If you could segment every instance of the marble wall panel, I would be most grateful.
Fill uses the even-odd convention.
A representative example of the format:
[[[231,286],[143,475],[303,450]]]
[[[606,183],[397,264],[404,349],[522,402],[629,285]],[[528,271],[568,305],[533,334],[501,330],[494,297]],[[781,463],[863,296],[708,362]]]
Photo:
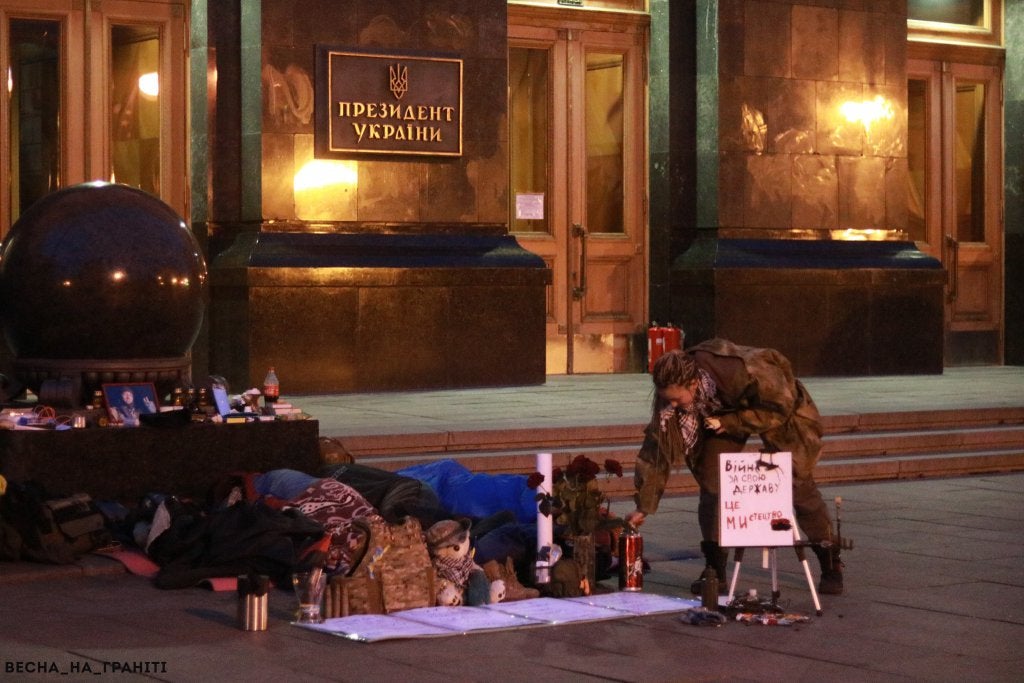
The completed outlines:
[[[839,73],[839,80],[859,83],[864,82],[865,68],[864,57],[861,53],[861,47],[868,29],[866,13],[858,11],[839,11],[839,53],[838,57]]]
[[[302,221],[338,221],[351,222],[357,219],[357,196],[359,172],[358,161],[342,160],[314,160],[314,139],[312,134],[294,136],[295,149],[294,166],[297,175],[312,175],[311,182],[305,182],[293,188],[295,218]]]
[[[744,75],[745,61],[745,0],[719,0],[718,7],[718,44],[720,48],[718,52],[718,69],[721,76],[737,77]]]
[[[249,343],[253,353],[250,381],[258,385],[267,366],[273,365],[284,383],[310,391],[326,390],[353,386],[358,366],[352,362],[357,350],[356,324],[358,300],[356,287],[293,286],[289,287],[255,287],[250,290],[251,318]]]
[[[507,137],[506,106],[495,106],[495,103],[503,103],[508,99],[507,59],[495,60],[478,60],[474,69],[464,76],[463,95],[464,118],[463,127],[464,143],[469,142],[475,143],[475,153],[490,156],[494,154],[499,139]]]
[[[817,98],[815,107],[816,125],[816,148],[819,154],[861,155],[864,144],[864,129],[862,124],[857,121],[850,121],[842,112],[843,104],[851,102],[858,103],[864,100],[864,88],[860,83],[832,82],[818,81],[816,91]]]
[[[789,4],[749,0],[745,3],[744,54],[744,74],[754,76],[787,77],[791,75],[790,52],[791,22]]]
[[[295,17],[296,3],[292,0],[262,0],[260,4],[261,12],[261,30],[264,47],[276,46],[295,47]],[[300,9],[300,13],[305,10]]]
[[[838,225],[838,177],[834,157],[817,155],[796,155],[793,160],[792,203],[792,227],[798,229],[836,229]]]
[[[885,158],[885,227],[890,230],[906,231],[908,227],[908,201],[907,197],[909,183],[907,158]]]
[[[374,361],[360,364],[357,370],[358,386],[373,387],[375,391],[402,389],[406,390],[447,385],[447,368],[442,351],[449,341],[448,332],[451,328],[448,317],[450,291],[447,287],[360,287],[359,300],[356,358],[376,359]],[[387,362],[382,362],[381,348],[389,348],[395,351],[386,354]]]
[[[359,181],[357,191],[357,215],[359,221],[372,222],[413,222],[420,221],[425,191],[423,185],[427,172],[428,164],[411,162],[401,164],[385,161],[361,161],[359,165]]]
[[[751,79],[743,77],[722,78],[719,84],[718,117],[719,150],[731,152],[742,151],[756,151],[754,143],[749,140],[748,128],[750,124],[745,122],[743,104],[750,106],[745,86]]]
[[[838,76],[838,12],[834,9],[795,5],[792,14],[792,73],[795,78],[801,78],[823,80],[836,80]]]
[[[262,211],[265,218],[272,220],[286,220],[295,218],[294,209],[293,185],[295,152],[294,147],[294,137],[289,134],[265,134],[261,136],[262,146],[261,158],[262,170]]]
[[[422,193],[423,203],[420,213],[421,220],[428,222],[439,222],[447,220],[456,220],[462,222],[477,222],[477,211],[475,165],[470,165],[469,159],[475,158],[475,154],[467,154],[458,161],[439,164],[424,163],[426,171]]]
[[[836,158],[839,181],[839,229],[884,229],[886,219],[885,200],[886,194],[885,171],[886,160],[882,158],[841,156]]]
[[[864,90],[864,101],[878,104],[878,110],[882,114],[880,118],[865,127],[865,138],[864,153],[873,156],[907,156],[907,88],[905,83],[901,86],[866,86]]]
[[[470,177],[474,178],[477,220],[482,223],[504,224],[509,221],[508,142],[504,135],[493,155],[487,156],[479,155],[469,161],[468,167]]]
[[[446,345],[449,370],[449,380],[453,386],[497,386],[509,384],[510,376],[518,375],[543,380],[545,373],[544,335],[524,336],[523,330],[543,328],[545,316],[544,300],[543,296],[524,296],[522,288],[493,286],[489,287],[459,287],[451,289],[450,323],[448,341]],[[511,358],[517,358],[518,367],[509,367]],[[503,317],[494,316],[496,310],[504,311]],[[517,321],[516,325],[504,324],[509,320]]]
[[[743,199],[745,192],[747,171],[746,166],[746,153],[721,153],[719,160],[719,169],[720,187],[718,197],[718,215],[720,227],[740,227],[744,225]]]
[[[940,372],[943,365],[943,347],[937,340],[942,340],[944,324],[944,311],[941,285],[923,284],[914,280],[911,273],[900,273],[889,277],[882,273],[873,284],[871,308],[865,322],[871,332],[871,369],[876,374],[905,374],[909,372]]]
[[[274,2],[296,5],[296,10],[292,16],[294,40],[299,44],[314,44],[319,43],[339,45],[357,45],[358,25],[363,18],[363,13],[373,10],[368,6],[379,3],[368,2],[352,3],[339,3],[335,0],[302,0],[298,3],[294,0],[274,0]]]
[[[906,5],[902,3],[903,13],[892,11],[884,16],[884,80],[886,84],[898,87],[906,85],[907,34]]]
[[[743,225],[750,228],[791,228],[791,205],[792,172],[790,155],[772,154],[770,155],[748,155],[746,159],[747,172],[745,182],[743,208],[744,212]]]
[[[764,83],[769,90],[770,96],[767,108],[768,136],[768,151],[786,154],[800,154],[813,153],[816,149],[816,126],[815,113],[816,91],[815,81],[791,79],[765,79]]]
[[[314,99],[314,53],[309,47],[301,48],[264,46],[261,72],[262,94],[262,128],[265,133],[310,133],[313,129]]]

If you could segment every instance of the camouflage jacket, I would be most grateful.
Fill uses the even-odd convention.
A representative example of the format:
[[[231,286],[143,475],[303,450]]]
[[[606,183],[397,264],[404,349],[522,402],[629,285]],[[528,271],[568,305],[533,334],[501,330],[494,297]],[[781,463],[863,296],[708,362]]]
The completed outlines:
[[[776,350],[741,346],[722,339],[712,339],[689,349],[698,367],[708,372],[715,381],[722,409],[717,415],[725,434],[743,442],[751,434],[758,434],[768,449],[793,452],[794,477],[809,477],[820,455],[821,445],[820,415],[806,388],[794,375],[789,360]],[[685,462],[692,472],[699,464],[705,439],[701,438],[694,452],[686,452],[677,422],[671,419],[662,426],[660,418],[661,406],[656,404],[635,465],[636,502],[638,509],[649,514],[656,510],[672,470]]]

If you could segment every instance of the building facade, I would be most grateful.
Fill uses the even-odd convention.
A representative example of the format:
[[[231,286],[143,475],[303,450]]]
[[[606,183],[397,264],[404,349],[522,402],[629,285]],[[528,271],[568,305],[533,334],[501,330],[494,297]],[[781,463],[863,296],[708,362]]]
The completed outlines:
[[[57,188],[100,178],[153,192],[186,218],[203,246],[210,277],[206,321],[193,348],[194,373],[224,375],[236,388],[257,384],[271,364],[291,392],[375,391],[543,383],[546,374],[643,371],[649,321],[683,326],[688,344],[716,335],[783,350],[803,375],[936,374],[949,365],[1024,363],[1021,290],[1024,217],[1022,114],[1024,59],[1024,10],[1016,0],[695,0],[344,2],[321,0],[0,0],[0,55],[9,86],[0,114],[0,229],[5,234],[31,202]]]

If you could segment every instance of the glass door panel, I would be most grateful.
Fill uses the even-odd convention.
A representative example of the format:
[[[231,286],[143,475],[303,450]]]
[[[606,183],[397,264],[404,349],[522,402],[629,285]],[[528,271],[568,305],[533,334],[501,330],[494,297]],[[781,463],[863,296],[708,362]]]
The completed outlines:
[[[519,199],[512,213],[510,227],[513,232],[528,232],[551,233],[547,203],[547,190],[549,186],[548,170],[550,166],[549,143],[552,133],[550,126],[550,94],[548,81],[549,61],[547,48],[512,47],[509,52],[509,92],[510,146],[515,152],[511,157],[510,175],[512,196]]]
[[[623,124],[623,55],[589,51],[586,57],[585,100],[586,104],[587,202],[587,216],[586,223],[590,233],[622,233],[624,229],[623,174],[624,135]]]
[[[61,117],[61,61],[62,24],[58,21],[15,19],[9,23],[9,49],[6,88],[8,97],[10,158],[9,165],[11,197],[7,219],[9,225],[37,200],[60,186],[63,166],[60,141]]]
[[[926,198],[929,194],[927,184],[929,173],[927,157],[929,147],[928,136],[931,129],[928,118],[930,110],[928,103],[929,81],[925,79],[911,78],[908,84],[908,203],[908,237],[919,243],[932,242],[927,232],[927,213]]]
[[[961,242],[985,242],[985,189],[986,177],[985,84],[957,81],[954,102],[954,149],[956,226],[955,231],[956,239]]]
[[[161,136],[159,63],[160,51],[159,31],[157,27],[133,25],[113,25],[111,29],[110,42],[111,46],[109,77],[111,93],[110,119],[111,161],[111,181],[133,186],[160,197],[160,144]]]

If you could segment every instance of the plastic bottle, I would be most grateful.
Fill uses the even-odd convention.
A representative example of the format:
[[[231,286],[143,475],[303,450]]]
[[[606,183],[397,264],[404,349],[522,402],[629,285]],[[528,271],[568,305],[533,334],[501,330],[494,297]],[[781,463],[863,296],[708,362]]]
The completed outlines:
[[[280,388],[279,381],[273,366],[271,366],[264,380],[263,394],[265,402],[269,404],[275,403],[278,399],[280,394]]]

